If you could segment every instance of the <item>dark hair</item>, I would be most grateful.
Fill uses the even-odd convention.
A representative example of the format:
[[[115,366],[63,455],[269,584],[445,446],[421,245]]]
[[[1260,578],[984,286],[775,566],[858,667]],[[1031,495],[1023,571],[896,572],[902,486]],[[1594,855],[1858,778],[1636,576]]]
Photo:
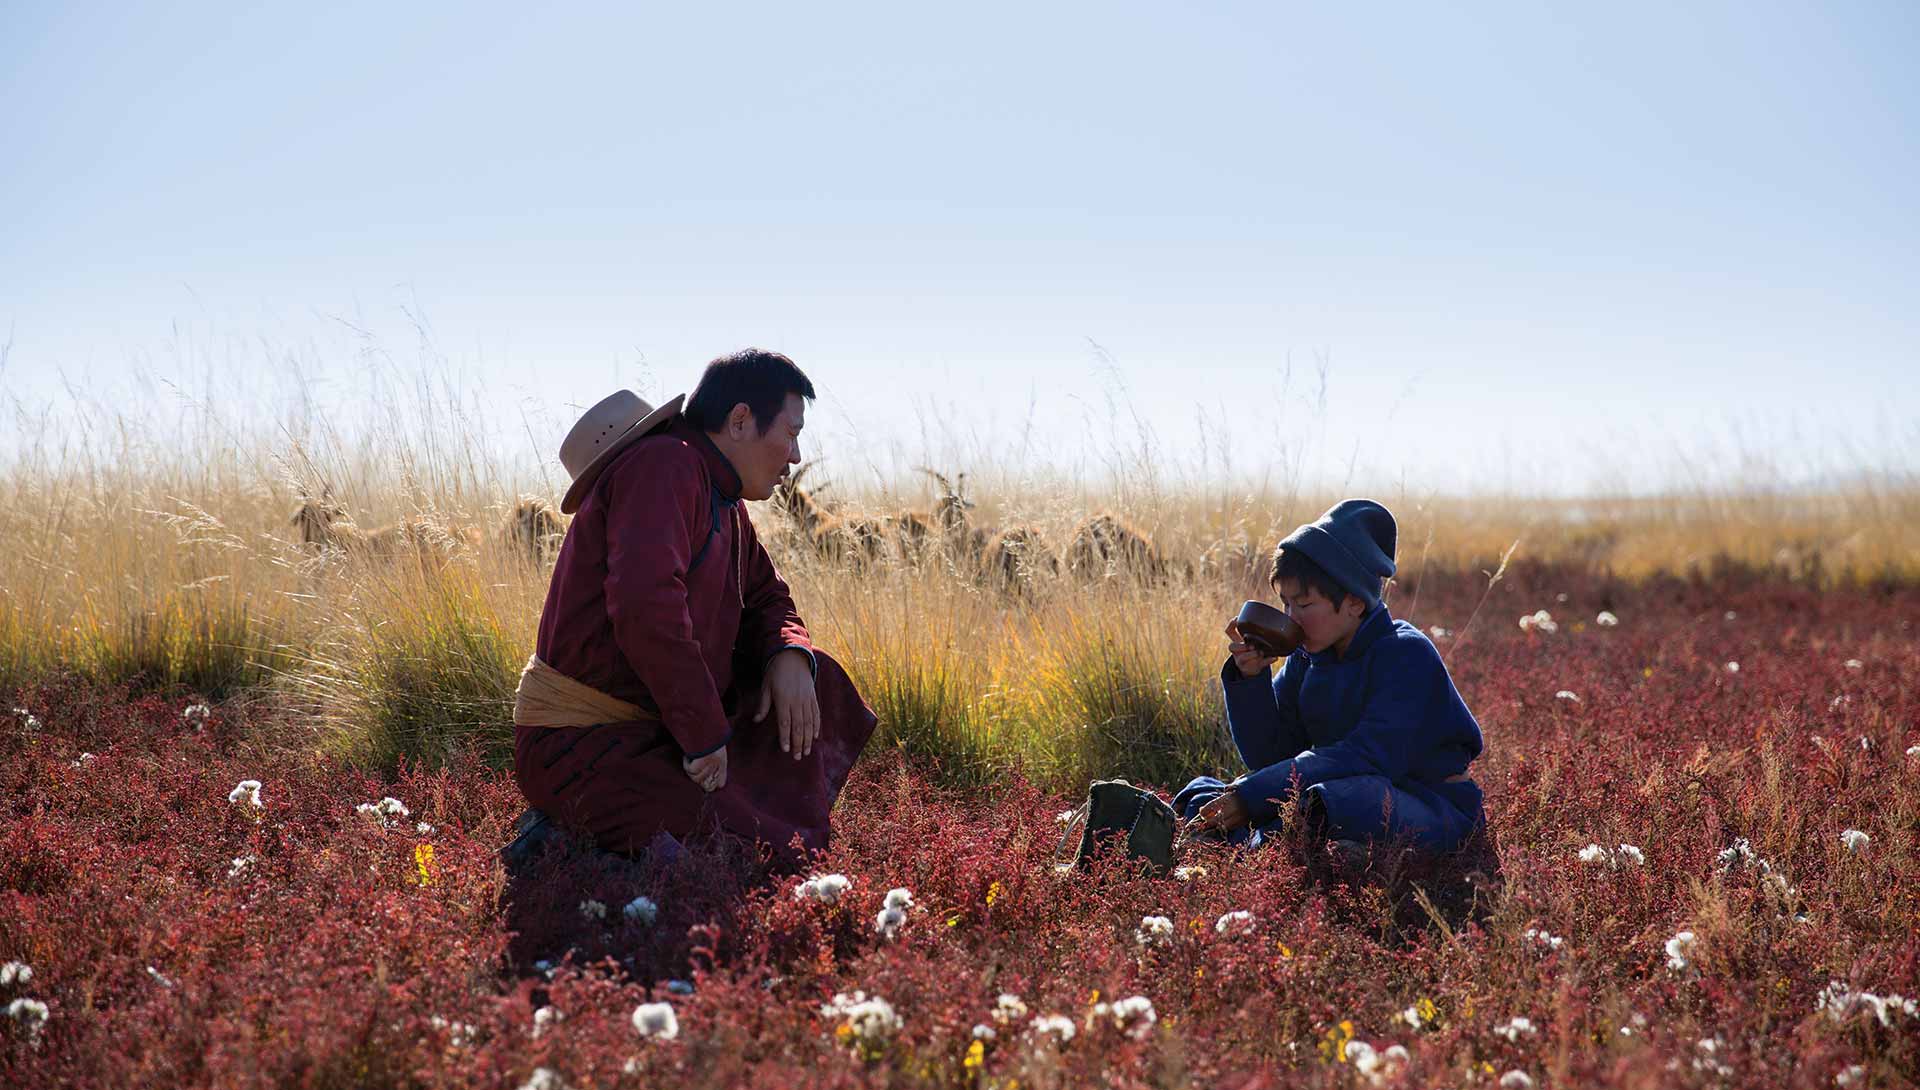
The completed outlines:
[[[792,393],[811,401],[815,396],[814,386],[796,364],[784,354],[750,347],[710,361],[681,412],[688,422],[711,433],[721,430],[735,405],[744,403],[751,409],[759,434],[765,434]]]
[[[1278,548],[1274,553],[1269,583],[1276,586],[1283,581],[1297,582],[1304,588],[1314,588],[1338,609],[1351,593],[1337,582],[1315,561],[1303,551]],[[1383,576],[1379,593],[1384,594],[1387,580]]]

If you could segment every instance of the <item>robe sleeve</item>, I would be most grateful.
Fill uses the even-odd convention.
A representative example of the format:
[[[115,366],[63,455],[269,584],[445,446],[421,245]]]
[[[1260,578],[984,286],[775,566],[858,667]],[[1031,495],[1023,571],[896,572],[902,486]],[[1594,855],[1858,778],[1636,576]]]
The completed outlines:
[[[1278,677],[1267,671],[1253,677],[1243,676],[1230,655],[1220,669],[1229,731],[1246,767],[1258,770],[1299,753],[1311,744],[1298,715],[1298,692],[1305,669],[1304,660],[1296,666],[1294,657],[1282,661]]]
[[[616,643],[658,707],[664,726],[689,758],[703,756],[722,748],[730,738],[730,727],[713,677],[704,661],[689,610],[686,578],[693,555],[711,531],[706,510],[709,489],[696,455],[666,447],[658,455],[624,458],[608,471],[606,607]]]
[[[1267,799],[1287,797],[1274,787],[1290,784],[1296,774],[1302,789],[1324,781],[1360,775],[1379,776],[1396,783],[1405,780],[1412,763],[1425,747],[1420,736],[1426,710],[1436,696],[1436,685],[1446,678],[1445,669],[1431,643],[1420,639],[1382,640],[1369,656],[1366,695],[1356,724],[1335,742],[1307,750],[1234,785],[1254,820],[1271,820],[1276,808]]]
[[[807,653],[812,668],[817,675],[817,665],[809,634],[797,612],[788,586],[779,575],[745,512],[739,511],[743,543],[742,620],[737,645],[743,655],[763,666],[776,654],[785,649],[798,649]]]
[[[1252,678],[1243,677],[1229,656],[1222,669],[1223,688],[1227,691],[1228,727],[1250,773],[1231,785],[1256,825],[1271,821],[1278,811],[1273,800],[1287,798],[1292,789],[1293,757],[1309,747],[1311,741],[1300,719],[1298,697],[1307,664],[1303,656],[1297,654],[1281,662],[1278,677],[1266,672]]]

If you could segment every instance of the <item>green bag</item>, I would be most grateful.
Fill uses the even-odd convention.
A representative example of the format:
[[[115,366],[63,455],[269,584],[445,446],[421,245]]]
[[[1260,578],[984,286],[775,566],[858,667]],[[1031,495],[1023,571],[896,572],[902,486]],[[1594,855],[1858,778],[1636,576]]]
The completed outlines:
[[[1056,851],[1056,872],[1067,873],[1076,869],[1108,839],[1124,836],[1125,851],[1132,857],[1146,861],[1158,876],[1171,872],[1179,846],[1178,819],[1170,805],[1153,792],[1131,785],[1127,780],[1098,780],[1090,784],[1086,801],[1070,815]]]

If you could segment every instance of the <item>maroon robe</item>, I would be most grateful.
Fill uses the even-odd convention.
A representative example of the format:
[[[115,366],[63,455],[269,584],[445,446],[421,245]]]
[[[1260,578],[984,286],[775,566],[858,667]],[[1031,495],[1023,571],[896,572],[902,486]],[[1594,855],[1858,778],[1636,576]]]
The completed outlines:
[[[718,447],[698,428],[677,420],[613,458],[582,502],[560,550],[539,627],[536,654],[556,671],[657,714],[658,719],[572,728],[516,726],[515,775],[529,804],[608,849],[632,854],[645,849],[661,829],[683,840],[721,830],[769,844],[782,864],[797,864],[788,844],[796,835],[808,851],[827,846],[830,809],[877,721],[839,664],[815,649],[740,500],[741,479]],[[809,756],[797,761],[780,747],[776,710],[755,724],[761,677],[770,658],[791,647],[813,658],[821,732]],[[683,771],[682,757],[710,754],[724,745],[728,751],[727,785],[707,793]]]

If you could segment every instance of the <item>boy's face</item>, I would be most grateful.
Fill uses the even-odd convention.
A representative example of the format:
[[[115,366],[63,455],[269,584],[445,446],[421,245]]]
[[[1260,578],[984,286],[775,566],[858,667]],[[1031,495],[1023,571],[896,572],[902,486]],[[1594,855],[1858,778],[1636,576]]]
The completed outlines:
[[[1274,584],[1288,613],[1302,628],[1306,635],[1303,645],[1307,650],[1318,653],[1337,645],[1343,648],[1357,630],[1365,611],[1365,602],[1353,595],[1344,595],[1338,607],[1318,590],[1294,580],[1282,580]]]

